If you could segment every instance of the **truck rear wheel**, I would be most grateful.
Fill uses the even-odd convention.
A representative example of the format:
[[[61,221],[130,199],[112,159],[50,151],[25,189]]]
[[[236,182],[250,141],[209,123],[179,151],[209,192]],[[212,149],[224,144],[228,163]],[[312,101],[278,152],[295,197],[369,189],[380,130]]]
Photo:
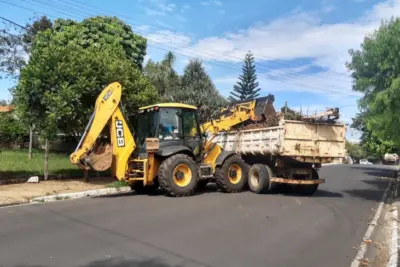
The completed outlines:
[[[270,167],[266,165],[260,164],[255,164],[250,167],[248,179],[248,184],[250,191],[251,191],[258,194],[262,194],[270,192],[271,188],[270,178],[272,177],[272,171]]]
[[[248,166],[241,157],[237,156],[238,155],[233,155],[225,160],[223,164],[217,168],[214,175],[215,177],[217,186],[224,192],[231,193],[238,192],[242,191],[245,186],[247,182],[248,172]]]
[[[188,196],[193,194],[196,188],[198,180],[198,169],[196,164],[192,158],[187,155],[183,154],[177,154],[173,155],[162,162],[159,171],[159,180],[160,186],[168,195],[173,196]]]
[[[320,184],[313,184],[309,185],[299,185],[299,190],[302,195],[307,195],[309,196],[315,194],[318,189],[319,185]],[[316,169],[312,168],[312,175],[311,180],[319,180],[319,175]]]

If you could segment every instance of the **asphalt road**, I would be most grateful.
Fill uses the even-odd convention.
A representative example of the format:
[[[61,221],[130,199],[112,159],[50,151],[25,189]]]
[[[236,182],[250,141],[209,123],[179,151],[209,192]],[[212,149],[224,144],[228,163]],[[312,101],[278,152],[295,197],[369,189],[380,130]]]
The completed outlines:
[[[302,267],[321,266],[328,267],[349,266],[354,256],[376,208],[388,184],[388,180],[375,178],[392,174],[369,166],[361,165],[323,166],[319,175],[328,180],[314,197],[272,195],[258,195],[247,192],[236,194],[225,194],[213,191],[186,198],[170,198],[162,196],[148,196],[126,195],[115,197],[92,198],[5,208],[0,209],[0,266],[21,267],[58,266],[79,267],[120,267],[127,266],[154,267],[187,266],[239,266],[254,267],[261,266],[278,267],[291,266]]]

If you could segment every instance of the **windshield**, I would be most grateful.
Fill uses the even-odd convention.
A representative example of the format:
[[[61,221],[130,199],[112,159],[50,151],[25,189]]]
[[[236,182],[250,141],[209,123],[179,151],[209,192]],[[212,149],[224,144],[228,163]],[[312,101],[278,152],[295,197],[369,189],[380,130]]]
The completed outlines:
[[[181,134],[182,136],[181,125],[181,112],[179,109],[173,108],[162,108],[160,112],[159,136],[158,137],[160,141],[165,140],[180,140]]]
[[[151,111],[153,112],[148,112],[142,113],[140,114],[138,119],[136,133],[136,145],[140,147],[144,147],[145,142],[146,138],[151,137],[155,137],[156,132],[156,128],[158,117],[158,111]]]

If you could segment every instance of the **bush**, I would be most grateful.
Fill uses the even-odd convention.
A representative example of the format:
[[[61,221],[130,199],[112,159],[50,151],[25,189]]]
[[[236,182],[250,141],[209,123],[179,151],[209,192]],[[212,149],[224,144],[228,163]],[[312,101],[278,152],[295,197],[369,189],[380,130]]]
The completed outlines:
[[[13,113],[5,113],[0,116],[0,147],[9,147],[17,145],[18,146],[22,146],[29,141],[29,129],[24,126],[14,115]]]

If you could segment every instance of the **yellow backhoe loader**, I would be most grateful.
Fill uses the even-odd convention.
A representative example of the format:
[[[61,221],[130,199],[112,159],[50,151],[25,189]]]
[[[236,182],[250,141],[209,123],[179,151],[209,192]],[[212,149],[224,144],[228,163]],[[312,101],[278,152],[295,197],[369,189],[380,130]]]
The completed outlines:
[[[138,113],[137,126],[133,134],[128,124],[130,123],[124,116],[121,106],[121,99],[122,89],[121,84],[114,82],[109,85],[101,92],[96,101],[95,109],[75,151],[70,157],[72,163],[78,165],[81,169],[102,171],[111,167],[113,177],[119,180],[128,182],[133,190],[139,193],[161,187],[168,196],[187,196],[193,194],[196,188],[203,186],[210,181],[214,181],[223,192],[237,192],[242,190],[246,185],[248,174],[248,166],[239,155],[230,151],[224,151],[221,147],[212,141],[214,136],[221,131],[227,131],[233,126],[250,121],[264,121],[272,96],[249,101],[239,102],[222,110],[217,119],[212,120],[202,125],[198,121],[197,107],[179,103],[162,103],[140,108]],[[204,136],[208,132],[208,139]]]

